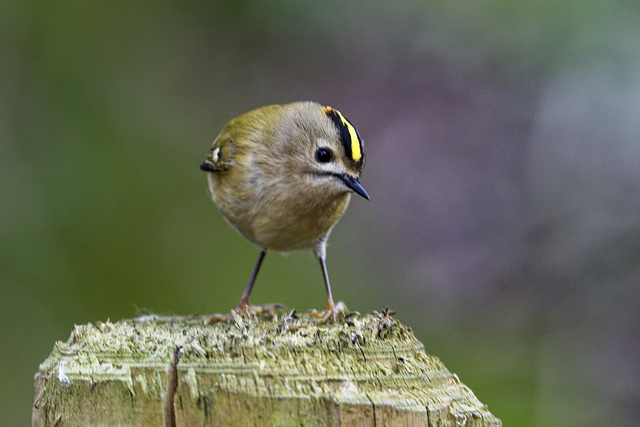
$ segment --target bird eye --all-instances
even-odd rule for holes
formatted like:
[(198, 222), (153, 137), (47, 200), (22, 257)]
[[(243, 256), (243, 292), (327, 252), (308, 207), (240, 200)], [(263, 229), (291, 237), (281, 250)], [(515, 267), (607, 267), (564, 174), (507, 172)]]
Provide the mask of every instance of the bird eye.
[(327, 163), (331, 161), (332, 159), (332, 154), (331, 150), (324, 148), (319, 148), (316, 152), (316, 160), (319, 162), (323, 163)]

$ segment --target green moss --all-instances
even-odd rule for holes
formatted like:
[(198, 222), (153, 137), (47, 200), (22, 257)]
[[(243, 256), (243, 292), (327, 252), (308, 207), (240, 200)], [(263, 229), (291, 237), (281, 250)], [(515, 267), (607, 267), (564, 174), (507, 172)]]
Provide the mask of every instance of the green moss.
[(369, 419), (409, 422), (426, 425), (427, 421), (471, 425), (500, 425), (498, 421), (438, 359), (425, 353), (423, 346), (408, 328), (392, 318), (389, 313), (376, 313), (328, 325), (315, 325), (307, 317), (239, 318), (234, 323), (206, 325), (200, 317), (159, 317), (108, 322), (76, 326), (66, 344), (58, 342), (36, 376), (36, 393), (44, 389), (39, 407), (33, 411), (34, 425), (46, 425), (61, 416), (63, 420), (81, 419), (88, 422), (111, 423), (118, 407), (118, 422), (137, 425), (160, 423), (162, 419), (162, 403), (167, 393), (167, 375), (176, 347), (179, 351), (177, 392), (173, 400), (177, 421), (204, 425), (260, 423), (322, 425)]

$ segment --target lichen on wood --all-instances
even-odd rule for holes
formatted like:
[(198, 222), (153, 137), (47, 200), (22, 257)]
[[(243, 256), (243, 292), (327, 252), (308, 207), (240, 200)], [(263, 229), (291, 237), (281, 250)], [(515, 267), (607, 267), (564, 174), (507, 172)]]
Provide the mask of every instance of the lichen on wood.
[(50, 356), (41, 364), (35, 380), (36, 394), (32, 419), (34, 425), (247, 425), (436, 425), (497, 426), (502, 425), (460, 380), (446, 369), (439, 359), (427, 354), (410, 329), (385, 312), (353, 317), (328, 325), (315, 325), (306, 317), (289, 316), (236, 318), (229, 324), (205, 325), (201, 317), (149, 317), (76, 326), (67, 343), (57, 342)]

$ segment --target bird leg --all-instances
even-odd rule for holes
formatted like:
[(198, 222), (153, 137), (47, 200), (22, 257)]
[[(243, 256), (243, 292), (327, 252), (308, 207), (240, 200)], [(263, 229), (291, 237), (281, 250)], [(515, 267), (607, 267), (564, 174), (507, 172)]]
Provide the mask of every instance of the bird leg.
[[(288, 310), (284, 305), (277, 303), (266, 304), (261, 306), (251, 305), (249, 301), (249, 298), (260, 268), (266, 254), (266, 251), (262, 250), (254, 268), (252, 274), (240, 300), (234, 311), (238, 315), (242, 316), (251, 315), (267, 314), (274, 315), (275, 313), (275, 309), (278, 308), (288, 311)], [(207, 317), (205, 323), (226, 322), (231, 322), (234, 313), (224, 314), (215, 313)]]
[(328, 274), (325, 261), (323, 257), (318, 257), (321, 267), (328, 297), (327, 302), (323, 311), (319, 312), (315, 309), (310, 310), (305, 313), (315, 318), (314, 323), (319, 324), (327, 323), (331, 319), (334, 323), (337, 319), (338, 314), (346, 313), (348, 310), (345, 304), (340, 300), (336, 305), (333, 300)]

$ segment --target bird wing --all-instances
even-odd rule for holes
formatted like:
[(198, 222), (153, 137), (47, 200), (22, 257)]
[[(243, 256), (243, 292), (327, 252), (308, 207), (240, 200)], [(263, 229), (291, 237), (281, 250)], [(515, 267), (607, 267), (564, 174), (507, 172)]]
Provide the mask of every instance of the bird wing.
[(208, 153), (206, 158), (200, 166), (202, 170), (210, 172), (222, 172), (228, 170), (233, 163), (233, 158), (235, 154), (235, 144), (233, 139), (228, 131), (223, 131), (214, 141), (212, 146)]

